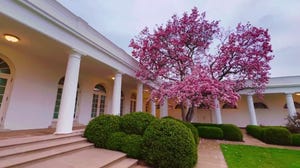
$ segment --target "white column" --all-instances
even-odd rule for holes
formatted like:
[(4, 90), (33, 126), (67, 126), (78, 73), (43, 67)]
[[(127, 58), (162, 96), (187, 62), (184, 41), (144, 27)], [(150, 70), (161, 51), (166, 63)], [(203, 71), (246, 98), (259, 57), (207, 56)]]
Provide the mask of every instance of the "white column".
[(120, 111), (121, 95), (121, 91), (122, 79), (122, 75), (121, 73), (117, 73), (115, 76), (114, 83), (112, 99), (112, 114), (115, 115), (120, 115)]
[(166, 98), (165, 97), (163, 103), (161, 103), (160, 108), (160, 118), (162, 118), (168, 116), (168, 99)]
[(136, 111), (138, 112), (142, 112), (143, 110), (143, 85), (142, 83), (138, 83), (137, 88), (137, 96), (136, 107)]
[(215, 110), (216, 123), (218, 124), (222, 124), (222, 119), (220, 106), (219, 101), (216, 97), (214, 100)]
[(151, 114), (156, 117), (156, 105), (155, 101), (151, 100)]
[(250, 124), (253, 125), (258, 125), (257, 122), (256, 114), (254, 104), (252, 95), (247, 95), (247, 100), (248, 106), (250, 117)]
[(60, 107), (59, 112), (58, 120), (56, 128), (56, 134), (64, 134), (71, 133), (72, 131), (73, 123), (73, 119), (75, 107), (78, 79), (80, 66), (81, 56), (78, 52), (74, 52), (70, 54), (68, 61), (67, 66), (64, 83)]
[(290, 116), (292, 116), (296, 115), (296, 111), (293, 98), (292, 93), (286, 93), (286, 98), (287, 106), (289, 113)]

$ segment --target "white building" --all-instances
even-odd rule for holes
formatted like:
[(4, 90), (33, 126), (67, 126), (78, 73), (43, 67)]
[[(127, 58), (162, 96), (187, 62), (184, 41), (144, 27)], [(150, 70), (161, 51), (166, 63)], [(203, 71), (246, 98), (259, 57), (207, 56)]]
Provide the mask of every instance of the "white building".
[[(147, 97), (143, 94), (145, 87), (135, 77), (135, 73), (138, 67), (137, 61), (88, 25), (84, 20), (76, 16), (56, 1), (24, 0), (20, 1), (8, 0), (0, 0), (0, 7), (0, 125), (1, 129), (10, 129), (14, 130), (21, 129), (46, 128), (50, 126), (56, 127), (56, 133), (71, 133), (73, 125), (87, 124), (92, 118), (101, 114), (124, 114), (133, 111), (150, 111), (160, 117), (160, 111), (155, 108), (155, 104), (146, 102)], [(256, 109), (250, 106), (250, 114), (247, 105), (247, 101), (251, 104), (252, 96), (243, 96), (236, 109), (221, 109), (217, 122), (232, 123), (242, 127), (250, 123), (269, 125), (284, 124), (284, 119), (288, 113), (295, 113), (294, 101), (300, 102), (300, 97), (294, 94), (300, 92), (300, 77), (273, 78), (266, 91), (265, 99), (261, 102), (267, 105), (268, 109)], [(213, 111), (198, 109), (198, 113), (194, 116), (194, 121), (211, 122), (216, 122)], [(170, 100), (168, 105), (161, 106), (162, 116), (169, 115), (176, 117), (181, 115)], [(3, 35), (12, 35), (17, 37), (18, 42), (8, 42)], [(254, 103), (259, 102), (254, 95)], [(287, 109), (283, 108), (288, 101)]]

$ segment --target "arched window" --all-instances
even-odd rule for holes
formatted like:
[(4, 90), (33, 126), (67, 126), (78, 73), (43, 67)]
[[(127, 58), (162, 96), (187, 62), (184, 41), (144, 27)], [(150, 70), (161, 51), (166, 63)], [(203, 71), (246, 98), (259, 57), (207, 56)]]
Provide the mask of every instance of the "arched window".
[(12, 73), (10, 68), (7, 62), (1, 58), (0, 59), (0, 127), (3, 126), (5, 117), (6, 110), (7, 108), (7, 103), (8, 103), (10, 88), (12, 87), (8, 87), (11, 85), (12, 79)]
[(11, 73), (10, 69), (8, 65), (5, 61), (0, 58), (0, 73), (5, 74), (11, 74)]
[(104, 114), (105, 110), (106, 91), (105, 87), (103, 85), (99, 84), (96, 84), (93, 90), (92, 111), (91, 112), (91, 118), (97, 117), (98, 116), (102, 114)]
[(124, 101), (125, 97), (123, 91), (121, 91), (121, 95), (120, 106), (120, 116), (124, 115), (123, 114)]
[[(61, 101), (62, 96), (63, 88), (65, 77), (64, 77), (60, 78), (60, 79), (58, 83), (58, 87), (56, 99), (55, 106), (54, 110), (53, 119), (57, 119), (59, 114), (59, 112)], [(76, 113), (78, 104), (78, 95), (79, 85), (78, 83), (77, 88), (76, 99), (74, 113), (74, 118), (76, 117)]]
[(262, 102), (255, 102), (254, 105), (255, 109), (268, 109), (268, 106)]
[(209, 106), (205, 104), (201, 103), (198, 107), (198, 109), (209, 109)]
[[(296, 108), (300, 108), (300, 103), (296, 102), (294, 102), (295, 109)], [(287, 104), (286, 105), (285, 103), (284, 108), (287, 109)]]
[(136, 110), (136, 97), (137, 97), (135, 93), (132, 93), (131, 95), (130, 108), (130, 112), (135, 112)]
[(226, 103), (221, 107), (224, 109), (237, 109), (237, 106), (236, 105), (232, 105), (228, 103)]
[[(178, 103), (175, 107), (175, 109), (181, 109), (181, 105), (179, 104)], [(185, 105), (184, 108), (186, 108)]]

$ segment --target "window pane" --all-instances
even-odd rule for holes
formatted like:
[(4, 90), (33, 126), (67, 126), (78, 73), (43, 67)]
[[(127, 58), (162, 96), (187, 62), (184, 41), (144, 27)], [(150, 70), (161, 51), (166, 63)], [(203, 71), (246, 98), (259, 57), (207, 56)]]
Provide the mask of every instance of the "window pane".
[(8, 79), (0, 78), (0, 85), (2, 86), (6, 86), (7, 80)]

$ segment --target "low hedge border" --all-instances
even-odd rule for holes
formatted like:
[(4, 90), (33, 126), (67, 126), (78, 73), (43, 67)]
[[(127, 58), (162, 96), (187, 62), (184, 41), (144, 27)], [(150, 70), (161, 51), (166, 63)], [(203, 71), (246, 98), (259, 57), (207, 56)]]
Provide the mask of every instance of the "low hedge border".
[(247, 125), (246, 129), (247, 133), (248, 134), (266, 143), (270, 144), (285, 145), (300, 146), (300, 134), (292, 134), (287, 128), (280, 126), (263, 126)]
[(294, 146), (300, 146), (300, 133), (296, 133), (298, 134), (292, 134), (291, 137), (291, 144)]
[(201, 138), (214, 139), (223, 139), (223, 133), (222, 129), (217, 127), (203, 126), (199, 126), (197, 127), (199, 135)]
[[(223, 133), (223, 138), (224, 140), (235, 141), (243, 141), (243, 135), (241, 131), (236, 125), (230, 124), (220, 124), (204, 123), (192, 123), (197, 129), (199, 126), (216, 127), (222, 129)], [(197, 133), (201, 134), (200, 132)]]

